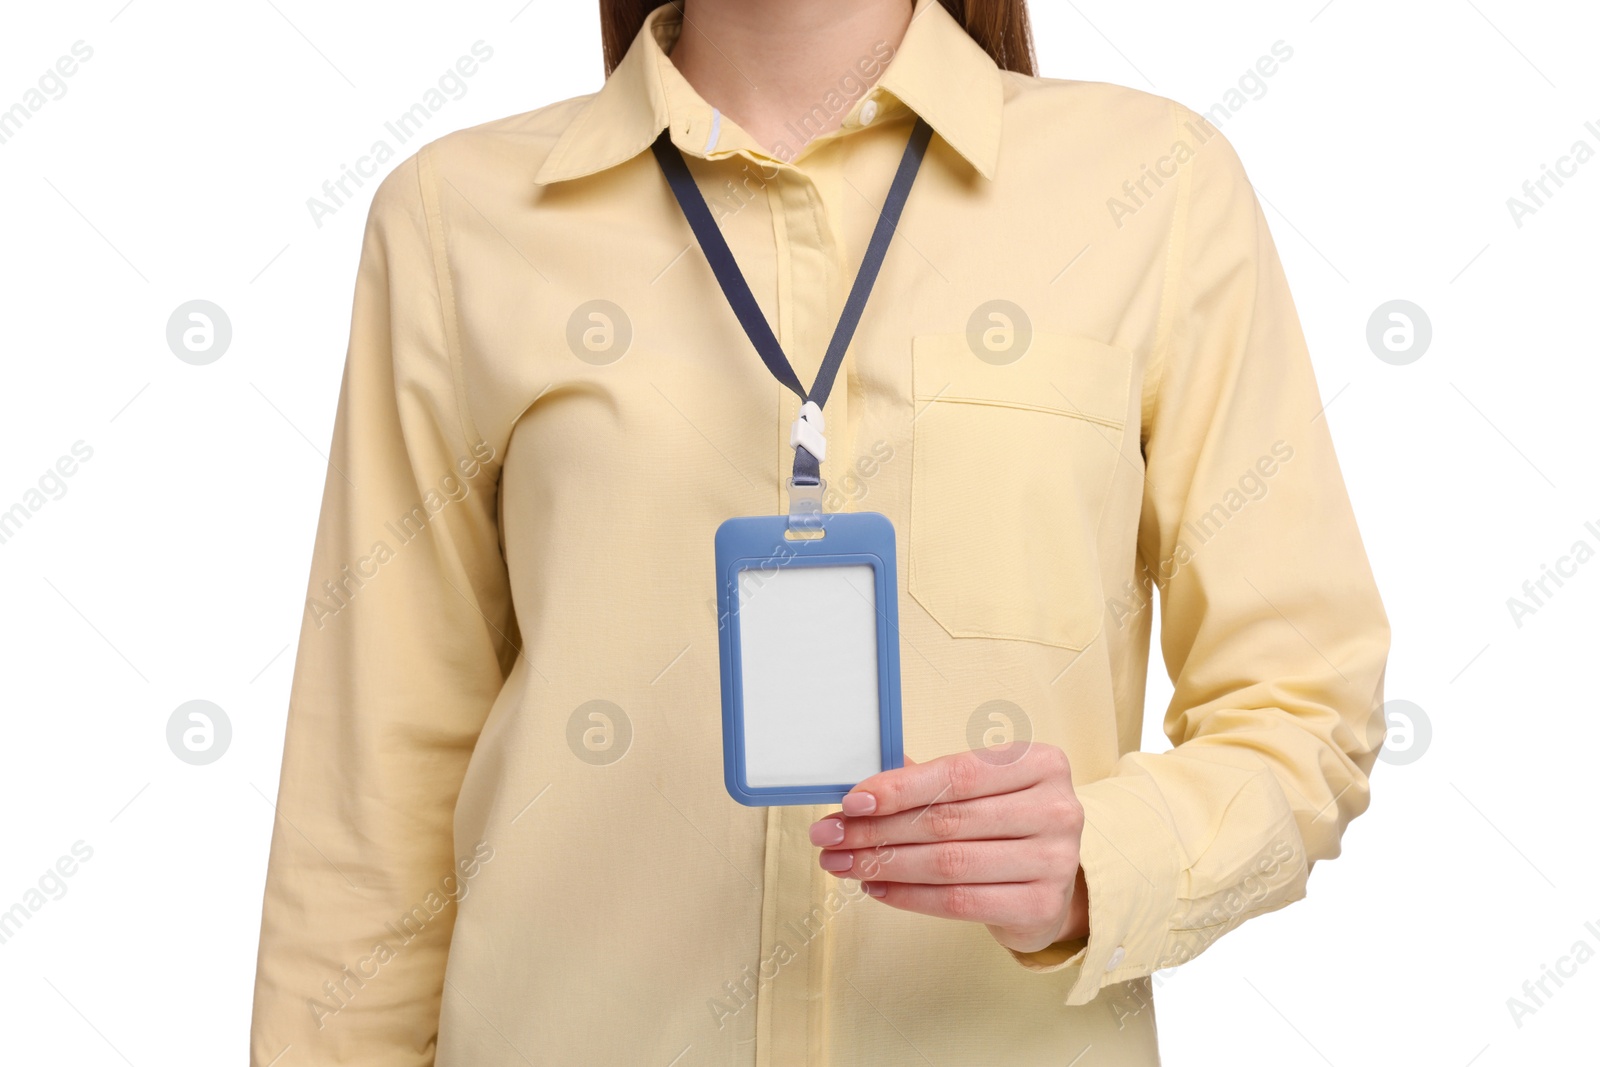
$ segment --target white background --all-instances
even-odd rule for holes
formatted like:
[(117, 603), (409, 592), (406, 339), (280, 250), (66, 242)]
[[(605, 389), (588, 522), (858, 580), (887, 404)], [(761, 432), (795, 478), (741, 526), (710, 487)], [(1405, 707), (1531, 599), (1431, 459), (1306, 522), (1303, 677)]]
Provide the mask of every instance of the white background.
[[(374, 181), (318, 228), (305, 204), (481, 38), (494, 54), (424, 129), (423, 139), (598, 88), (602, 74), (595, 4), (108, 1), (12, 6), (0, 38), (0, 109), (12, 105), (80, 39), (94, 54), (0, 151), (4, 219), (0, 511), (13, 505), (80, 439), (94, 454), (0, 551), (5, 699), (0, 911), (17, 902), (79, 840), (94, 853), (0, 950), (5, 1062), (144, 1065), (243, 1063), (260, 905), (293, 654), (347, 334), (358, 243)], [(1519, 228), (1506, 201), (1581, 138), (1600, 150), (1600, 15), (1592, 4), (1490, 0), (1252, 0), (1241, 2), (1054, 0), (1033, 5), (1042, 74), (1133, 85), (1208, 111), (1280, 39), (1294, 50), (1256, 99), (1223, 125), (1264, 201), (1310, 343), (1341, 460), (1395, 632), (1386, 693), (1425, 710), (1432, 740), (1378, 764), (1372, 809), (1349, 828), (1342, 857), (1313, 871), (1308, 900), (1248, 923), (1157, 983), (1164, 1063), (1190, 1065), (1518, 1064), (1592, 1062), (1600, 958), (1586, 963), (1519, 1027), (1506, 1003), (1582, 940), (1600, 952), (1593, 802), (1599, 736), (1592, 685), (1600, 559), (1585, 565), (1518, 627), (1506, 602), (1581, 539), (1600, 548), (1595, 436), (1600, 159), (1589, 163)], [(216, 764), (190, 767), (168, 750), (165, 724), (177, 705), (200, 697), (220, 704), (234, 726), (231, 747)], [(179, 362), (165, 344), (168, 315), (196, 297), (220, 304), (235, 330), (227, 355), (205, 368)], [(1380, 362), (1365, 343), (1368, 316), (1390, 299), (1415, 301), (1432, 319), (1432, 348), (1409, 366)], [(1167, 687), (1156, 662), (1145, 747), (1158, 748)]]

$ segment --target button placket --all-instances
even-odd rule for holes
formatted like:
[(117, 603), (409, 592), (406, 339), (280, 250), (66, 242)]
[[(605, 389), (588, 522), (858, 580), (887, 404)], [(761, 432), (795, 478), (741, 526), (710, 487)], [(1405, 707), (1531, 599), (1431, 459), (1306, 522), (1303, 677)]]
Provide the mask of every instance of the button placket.
[[(791, 962), (780, 968), (771, 986), (770, 1016), (759, 1037), (758, 1064), (767, 1067), (806, 1067), (817, 1062), (826, 1039), (827, 1021), (825, 996), (830, 930), (802, 944), (784, 931), (784, 923), (803, 921), (822, 902), (835, 880), (820, 868), (809, 835), (809, 825), (828, 810), (817, 806), (784, 806), (771, 809), (768, 827), (769, 868), (773, 881), (764, 892), (764, 908), (777, 922), (773, 944), (763, 944), (763, 952), (774, 951), (782, 940), (794, 954)], [(768, 187), (776, 256), (776, 302), (772, 316), (773, 331), (802, 382), (813, 381), (833, 328), (836, 242), (826, 220), (824, 202), (810, 174), (790, 164)], [(789, 444), (790, 427), (800, 408), (799, 398), (775, 382), (780, 397), (774, 434), (778, 510), (788, 507), (785, 486), (795, 455)], [(835, 448), (845, 449), (848, 417), (847, 361), (827, 402), (825, 424)], [(825, 460), (820, 467), (826, 481), (830, 464)]]
[[(836, 260), (837, 240), (826, 216), (826, 203), (812, 175), (792, 165), (768, 187), (777, 245), (778, 304), (773, 323), (774, 333), (802, 383), (813, 382), (832, 335), (841, 297), (835, 293), (841, 269)], [(831, 471), (849, 466), (851, 435), (849, 384), (851, 364), (848, 352), (834, 387), (830, 392), (824, 412), (830, 458), (819, 465), (824, 482)], [(791, 428), (800, 411), (800, 399), (782, 386), (776, 428), (780, 511), (788, 508), (784, 488), (795, 458), (789, 443)]]

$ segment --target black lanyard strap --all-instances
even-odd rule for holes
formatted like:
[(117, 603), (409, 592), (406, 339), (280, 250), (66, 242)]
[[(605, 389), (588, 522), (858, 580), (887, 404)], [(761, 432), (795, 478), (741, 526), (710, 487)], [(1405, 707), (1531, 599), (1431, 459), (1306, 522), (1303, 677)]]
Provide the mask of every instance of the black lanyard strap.
[[(651, 147), (731, 307), (763, 361), (778, 381), (820, 411), (828, 396), (845, 353), (862, 314), (932, 134), (931, 126), (918, 117), (828, 348), (809, 394), (803, 387), (748, 286), (681, 153), (671, 141), (669, 128), (664, 128)], [(819, 455), (796, 443), (793, 485), (820, 485)]]

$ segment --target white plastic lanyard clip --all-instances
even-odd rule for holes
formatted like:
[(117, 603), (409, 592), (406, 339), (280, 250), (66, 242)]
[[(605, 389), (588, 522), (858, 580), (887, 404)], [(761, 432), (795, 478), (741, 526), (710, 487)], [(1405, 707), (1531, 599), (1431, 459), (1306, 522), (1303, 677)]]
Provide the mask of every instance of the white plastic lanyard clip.
[(807, 400), (802, 405), (798, 416), (791, 426), (789, 441), (791, 447), (804, 446), (820, 463), (826, 459), (826, 446), (824, 421), (820, 407), (813, 401)]
[[(787, 481), (789, 500), (789, 525), (791, 529), (816, 527), (820, 525), (826, 481), (819, 477), (816, 485), (796, 485), (792, 476)], [(802, 404), (799, 415), (791, 425), (789, 443), (792, 448), (803, 447), (820, 462), (826, 459), (825, 426), (821, 409), (814, 401), (807, 400)]]

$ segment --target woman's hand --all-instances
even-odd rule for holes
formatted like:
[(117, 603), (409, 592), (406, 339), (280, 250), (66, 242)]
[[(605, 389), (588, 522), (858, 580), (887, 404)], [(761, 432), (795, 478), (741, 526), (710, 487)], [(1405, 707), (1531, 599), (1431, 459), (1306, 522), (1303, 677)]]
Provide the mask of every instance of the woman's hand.
[(1017, 742), (953, 755), (877, 773), (856, 785), (842, 800), (842, 809), (819, 820), (809, 829), (812, 843), (821, 846), (820, 865), (838, 876), (860, 878), (869, 893), (893, 907), (931, 915), (984, 923), (1000, 945), (1023, 952), (1036, 951), (1057, 941), (1088, 936), (1087, 889), (1078, 861), (1084, 812), (1072, 786), (1069, 762), (1059, 747), (1039, 743)]

